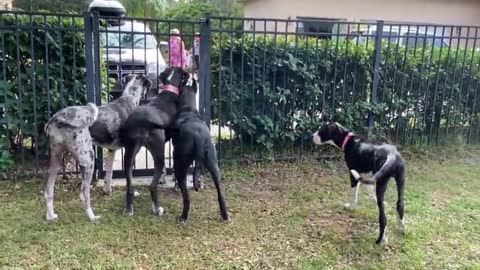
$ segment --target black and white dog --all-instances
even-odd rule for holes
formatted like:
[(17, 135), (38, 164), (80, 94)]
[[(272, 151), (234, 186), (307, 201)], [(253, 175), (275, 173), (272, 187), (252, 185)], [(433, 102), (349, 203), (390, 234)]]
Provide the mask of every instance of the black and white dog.
[(47, 207), (46, 220), (54, 220), (58, 218), (53, 209), (54, 186), (58, 170), (61, 166), (62, 154), (66, 151), (73, 154), (80, 166), (82, 181), (80, 197), (84, 205), (88, 218), (92, 221), (98, 218), (93, 212), (90, 205), (90, 185), (94, 170), (94, 154), (92, 142), (109, 150), (107, 161), (104, 191), (110, 194), (111, 190), (110, 184), (115, 151), (123, 147), (119, 142), (119, 128), (125, 121), (129, 113), (137, 107), (141, 98), (151, 87), (151, 81), (142, 75), (127, 75), (123, 82), (124, 88), (122, 96), (108, 104), (98, 107), (90, 102), (87, 106), (72, 106), (64, 108), (52, 116), (45, 128), (49, 138), (50, 156), (49, 175), (45, 195)]
[(155, 215), (163, 215), (164, 209), (158, 205), (158, 182), (164, 172), (165, 154), (164, 152), (166, 139), (165, 130), (173, 124), (177, 111), (178, 101), (181, 90), (188, 81), (189, 75), (186, 71), (181, 68), (175, 67), (169, 67), (160, 74), (159, 78), (163, 84), (162, 90), (155, 99), (144, 105), (137, 108), (130, 114), (125, 124), (120, 130), (122, 143), (125, 147), (124, 162), (124, 168), (126, 175), (127, 186), (126, 199), (126, 214), (133, 215), (134, 209), (133, 204), (134, 196), (134, 192), (132, 184), (132, 173), (134, 160), (141, 147), (145, 146), (151, 154), (154, 160), (154, 174), (150, 186), (150, 190), (152, 201), (152, 210)]
[[(384, 208), (384, 197), (389, 179), (393, 177), (396, 181), (398, 195), (397, 206), (398, 220), (400, 229), (404, 234), (404, 196), (405, 174), (405, 161), (393, 145), (381, 143), (372, 143), (349, 131), (337, 123), (323, 126), (313, 134), (313, 142), (318, 145), (328, 143), (340, 148), (344, 153), (346, 163), (350, 171), (350, 177), (352, 192), (351, 205), (357, 203), (357, 195), (359, 186), (359, 182), (370, 185), (375, 184), (376, 199), (379, 212), (379, 236), (376, 242), (378, 244), (387, 242), (386, 231), (387, 221)], [(367, 180), (362, 178), (359, 173), (368, 173), (373, 172), (372, 177)]]
[(175, 177), (182, 193), (183, 201), (183, 211), (177, 222), (183, 224), (187, 222), (190, 205), (190, 200), (187, 188), (187, 171), (195, 160), (194, 179), (194, 187), (198, 192), (199, 186), (199, 172), (201, 163), (209, 171), (213, 179), (216, 188), (221, 217), (225, 220), (229, 220), (228, 211), (224, 199), (222, 189), (221, 177), (215, 148), (211, 138), (209, 128), (202, 120), (196, 107), (197, 82), (192, 77), (188, 83), (182, 90), (180, 96), (177, 116), (173, 128), (176, 131), (173, 137), (174, 153), (173, 151)]

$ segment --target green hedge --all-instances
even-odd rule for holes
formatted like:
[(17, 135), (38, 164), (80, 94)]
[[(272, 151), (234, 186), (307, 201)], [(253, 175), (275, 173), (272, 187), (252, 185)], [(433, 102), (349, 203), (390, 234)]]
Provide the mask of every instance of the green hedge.
[[(47, 139), (44, 135), (44, 125), (53, 113), (68, 105), (85, 104), (86, 98), (85, 41), (83, 26), (83, 17), (65, 18), (36, 16), (18, 15), (16, 20), (13, 14), (2, 14), (2, 22), (5, 27), (14, 27), (19, 30), (2, 30), (0, 49), (4, 46), (3, 61), (6, 71), (6, 77), (2, 82), (2, 95), (0, 99), (2, 104), (7, 104), (6, 110), (1, 110), (0, 117), (1, 121), (6, 123), (6, 112), (8, 116), (8, 138), (5, 137), (7, 125), (0, 125), (2, 137), (1, 142), (2, 151), (10, 150), (11, 152), (18, 153), (18, 149), (22, 148), (33, 151), (36, 143), (42, 155), (46, 153)], [(6, 90), (6, 99), (4, 94)]]
[(375, 135), (384, 140), (396, 140), (401, 143), (428, 143), (437, 139), (435, 135), (438, 128), (442, 134), (450, 123), (449, 135), (464, 133), (473, 122), (478, 124), (480, 96), (473, 107), (476, 86), (480, 78), (479, 66), (480, 54), (469, 49), (464, 50), (430, 49), (419, 45), (415, 50), (387, 43), (383, 43), (380, 77), (377, 97), (378, 102), (373, 105), (370, 101), (373, 70), (374, 47), (358, 46), (353, 41), (341, 40), (292, 39), (246, 36), (242, 38), (222, 37), (222, 42), (214, 42), (212, 58), (213, 104), (213, 118), (215, 122), (230, 126), (236, 135), (235, 139), (269, 151), (275, 150), (282, 151), (286, 146), (310, 143), (311, 134), (322, 122), (335, 120), (362, 134), (367, 134), (367, 117), (371, 112), (375, 117)]

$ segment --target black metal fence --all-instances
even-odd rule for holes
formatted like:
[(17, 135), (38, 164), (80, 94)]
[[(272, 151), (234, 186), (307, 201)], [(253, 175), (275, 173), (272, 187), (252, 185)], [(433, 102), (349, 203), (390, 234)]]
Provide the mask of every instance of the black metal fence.
[[(404, 145), (448, 143), (455, 140), (466, 143), (480, 143), (480, 98), (478, 92), (480, 76), (479, 27), (445, 25), (405, 24), (382, 22), (348, 22), (307, 19), (292, 20), (218, 17), (207, 16), (199, 21), (178, 21), (158, 19), (106, 17), (93, 13), (81, 15), (14, 12), (1, 11), (0, 16), (0, 56), (3, 64), (0, 71), (2, 94), (0, 100), (0, 158), (6, 153), (20, 164), (34, 164), (37, 169), (41, 167), (47, 150), (43, 127), (49, 117), (60, 108), (89, 101), (101, 104), (120, 95), (120, 78), (129, 73), (145, 73), (154, 83), (152, 98), (158, 89), (157, 75), (169, 64), (172, 38), (178, 40), (177, 29), (186, 50), (191, 51), (196, 33), (200, 33), (199, 72), (199, 109), (202, 116), (210, 125), (221, 160), (232, 160), (264, 154), (273, 155), (298, 155), (311, 150), (311, 134), (322, 122), (337, 121), (361, 134)], [(143, 150), (137, 158), (135, 175), (150, 175), (153, 164), (147, 152)], [(123, 153), (118, 153), (114, 178), (122, 175)], [(103, 155), (98, 151), (98, 164), (101, 169)], [(166, 164), (171, 166), (170, 146)], [(75, 170), (73, 162), (66, 170)]]
[(366, 22), (350, 22), (326, 20), (295, 20), (213, 17), (211, 21), (212, 101), (212, 119), (218, 126), (219, 137), (222, 141), (217, 150), (227, 159), (235, 159), (259, 150), (276, 155), (300, 154), (311, 149), (311, 134), (324, 122), (337, 121), (363, 135), (404, 145), (427, 145), (452, 142), (479, 143), (480, 103), (478, 93), (480, 60), (478, 27), (446, 25), (389, 23), (384, 21)]

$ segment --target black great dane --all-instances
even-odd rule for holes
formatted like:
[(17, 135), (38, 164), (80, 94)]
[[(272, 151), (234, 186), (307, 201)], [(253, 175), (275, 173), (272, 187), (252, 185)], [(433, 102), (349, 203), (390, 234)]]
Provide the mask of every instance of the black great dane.
[(221, 177), (215, 148), (211, 138), (209, 128), (202, 120), (196, 107), (196, 99), (197, 85), (195, 80), (191, 78), (180, 94), (177, 117), (173, 126), (174, 133), (173, 138), (174, 152), (173, 152), (175, 176), (183, 197), (183, 210), (181, 215), (178, 220), (181, 225), (187, 222), (190, 205), (190, 200), (187, 188), (187, 171), (195, 160), (194, 181), (194, 187), (198, 192), (199, 186), (199, 173), (201, 163), (208, 170), (212, 177), (217, 191), (218, 200), (221, 216), (225, 220), (229, 220), (228, 211), (224, 199), (222, 189)]
[(181, 90), (188, 81), (189, 75), (186, 71), (181, 68), (175, 67), (169, 67), (160, 74), (159, 78), (163, 84), (162, 90), (156, 98), (145, 105), (137, 108), (131, 113), (121, 131), (122, 142), (125, 146), (124, 163), (127, 184), (126, 201), (126, 213), (133, 216), (134, 210), (133, 202), (134, 198), (134, 192), (132, 184), (132, 173), (134, 160), (141, 147), (144, 146), (149, 150), (154, 160), (154, 173), (152, 181), (150, 185), (150, 190), (152, 201), (152, 210), (155, 215), (163, 215), (164, 209), (158, 205), (158, 182), (164, 172), (164, 154), (166, 138), (164, 129), (168, 127), (174, 122), (177, 111), (178, 100)]

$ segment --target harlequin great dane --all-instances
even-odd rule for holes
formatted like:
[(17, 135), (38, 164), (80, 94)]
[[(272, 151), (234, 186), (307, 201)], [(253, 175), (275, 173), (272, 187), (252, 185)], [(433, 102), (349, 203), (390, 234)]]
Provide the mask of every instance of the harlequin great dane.
[[(398, 196), (397, 205), (398, 220), (401, 231), (404, 233), (404, 196), (405, 174), (405, 161), (393, 145), (381, 143), (372, 143), (349, 131), (337, 123), (327, 125), (323, 126), (313, 134), (313, 140), (315, 144), (331, 144), (341, 149), (344, 153), (346, 163), (350, 171), (350, 177), (352, 192), (352, 197), (350, 206), (356, 205), (359, 183), (360, 182), (371, 185), (375, 184), (376, 199), (379, 212), (379, 235), (376, 244), (387, 243), (387, 238), (385, 233), (386, 229), (387, 221), (384, 208), (384, 198), (388, 182), (392, 176), (396, 182)], [(368, 180), (361, 177), (359, 173), (368, 173), (373, 172), (372, 177)]]
[(110, 194), (113, 160), (115, 155), (115, 151), (123, 147), (119, 140), (119, 128), (126, 120), (130, 112), (139, 105), (140, 99), (151, 88), (151, 82), (142, 75), (131, 75), (125, 77), (123, 81), (124, 88), (122, 96), (108, 104), (98, 107), (90, 102), (87, 106), (73, 106), (65, 108), (53, 115), (45, 127), (50, 143), (50, 160), (49, 175), (45, 195), (47, 206), (46, 220), (54, 220), (58, 218), (53, 209), (54, 185), (58, 170), (61, 166), (62, 154), (67, 151), (73, 154), (80, 166), (82, 181), (80, 197), (84, 205), (88, 218), (92, 221), (98, 218), (93, 212), (90, 205), (90, 185), (94, 170), (94, 154), (92, 142), (109, 150), (107, 161), (104, 191)]

